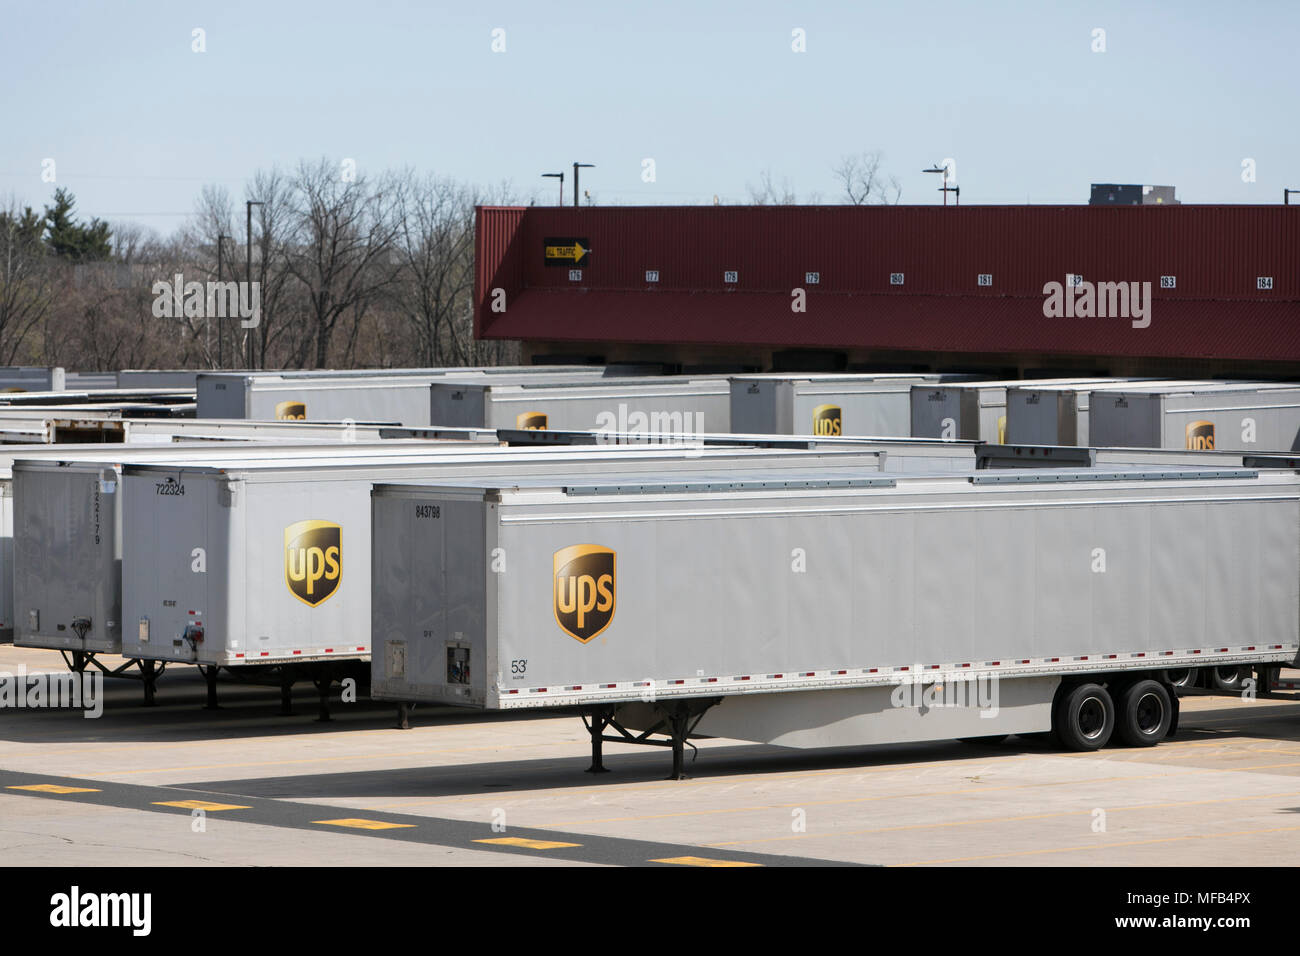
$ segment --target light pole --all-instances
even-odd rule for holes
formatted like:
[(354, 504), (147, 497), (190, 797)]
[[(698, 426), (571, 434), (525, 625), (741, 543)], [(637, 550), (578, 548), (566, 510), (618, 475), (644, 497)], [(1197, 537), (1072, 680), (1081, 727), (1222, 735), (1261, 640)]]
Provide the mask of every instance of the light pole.
[[(251, 229), (251, 210), (254, 205), (265, 206), (265, 202), (255, 201), (246, 201), (246, 279), (249, 283), (248, 294), (250, 302), (252, 299), (251, 274), (252, 262)], [(247, 368), (252, 371), (255, 367), (255, 352), (254, 329), (250, 328), (246, 330), (247, 336)]]
[(564, 192), (563, 187), (564, 183), (565, 173), (562, 171), (557, 173), (549, 173), (541, 174), (543, 178), (558, 178), (559, 182), (559, 200), (557, 205), (563, 206), (563, 198)]
[[(223, 270), (223, 254), (224, 240), (230, 237), (219, 234), (217, 238), (217, 282), (221, 283)], [(218, 323), (218, 347), (217, 368), (224, 368), (224, 323)]]
[(955, 189), (959, 191), (959, 187), (949, 188), (947, 184), (948, 176), (948, 167), (945, 163), (943, 166), (936, 164), (933, 168), (922, 170), (922, 172), (927, 173), (942, 174), (943, 180), (943, 184), (940, 189), (944, 194), (944, 205), (946, 208), (947, 202), (947, 193)]
[(590, 164), (573, 162), (573, 204), (576, 208), (579, 204), (579, 168), (594, 168), (594, 164)]

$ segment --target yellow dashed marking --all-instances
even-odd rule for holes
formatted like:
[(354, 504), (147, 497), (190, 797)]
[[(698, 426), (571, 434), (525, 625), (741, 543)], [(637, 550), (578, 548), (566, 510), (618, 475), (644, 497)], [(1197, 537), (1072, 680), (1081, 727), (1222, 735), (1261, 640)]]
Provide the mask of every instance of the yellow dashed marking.
[(184, 800), (178, 801), (154, 802), (154, 805), (180, 808), (185, 809), (198, 809), (206, 811), (217, 811), (241, 809), (249, 809), (249, 806), (241, 805), (234, 805), (198, 800)]
[(318, 824), (370, 830), (381, 830), (399, 828), (414, 828), (415, 824), (404, 824), (358, 818), (342, 818), (338, 819), (313, 821)]
[(757, 863), (740, 861), (715, 859), (692, 856), (684, 856), (680, 857), (655, 859), (649, 862), (702, 867), (757, 867), (763, 865)]
[(565, 842), (537, 840), (533, 839), (513, 837), (505, 837), (501, 838), (477, 839), (472, 842), (519, 847), (538, 850), (575, 847), (581, 846), (581, 844)]
[(31, 791), (61, 794), (97, 792), (102, 792), (98, 789), (92, 788), (71, 787), (53, 784), (35, 784), (33, 785), (10, 785), (6, 789)]

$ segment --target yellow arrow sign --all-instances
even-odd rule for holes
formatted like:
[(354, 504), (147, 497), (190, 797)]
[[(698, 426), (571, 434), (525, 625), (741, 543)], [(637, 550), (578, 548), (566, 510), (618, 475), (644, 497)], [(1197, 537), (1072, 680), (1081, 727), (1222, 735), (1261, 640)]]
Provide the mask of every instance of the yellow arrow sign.
[(575, 262), (579, 261), (588, 251), (579, 242), (568, 245), (545, 245), (545, 256), (549, 259), (570, 259)]

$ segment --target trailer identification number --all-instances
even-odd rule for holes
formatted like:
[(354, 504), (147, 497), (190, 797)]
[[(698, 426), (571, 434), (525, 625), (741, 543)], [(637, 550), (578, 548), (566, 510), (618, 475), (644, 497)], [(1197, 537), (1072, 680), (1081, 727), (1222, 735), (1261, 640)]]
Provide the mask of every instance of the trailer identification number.
[(416, 504), (415, 509), (417, 518), (421, 518), (440, 519), (440, 505)]
[(511, 673), (517, 675), (522, 675), (526, 673), (527, 661), (526, 659), (511, 660)]
[(166, 496), (183, 496), (185, 493), (185, 486), (174, 479), (169, 477), (165, 482), (158, 482), (155, 486), (157, 495)]

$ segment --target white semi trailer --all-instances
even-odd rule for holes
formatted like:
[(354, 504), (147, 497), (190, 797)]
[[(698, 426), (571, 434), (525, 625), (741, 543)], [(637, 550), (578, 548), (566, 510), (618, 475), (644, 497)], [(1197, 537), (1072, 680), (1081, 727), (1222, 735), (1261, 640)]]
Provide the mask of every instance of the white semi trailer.
[[(699, 734), (801, 748), (1054, 732), (1067, 749), (1096, 750), (1115, 736), (1133, 745), (1154, 745), (1175, 726), (1177, 702), (1164, 672), (1210, 662), (1270, 667), (1295, 660), (1300, 643), (1300, 477), (1289, 471), (1130, 469), (1111, 471), (1012, 470), (941, 476), (868, 475), (846, 484), (806, 476), (802, 486), (758, 476), (711, 485), (666, 475), (658, 482), (576, 472), (567, 479), (377, 485), (373, 492), (372, 697), (502, 710), (564, 708), (581, 710), (590, 730), (594, 769), (600, 769), (603, 741), (669, 743), (678, 777), (687, 738)], [(500, 554), (509, 558), (505, 574), (492, 564)]]
[(911, 386), (973, 379), (974, 376), (937, 373), (836, 373), (805, 374), (767, 373), (732, 376), (730, 380), (730, 428), (738, 432), (805, 435), (828, 437), (845, 435), (862, 436), (909, 437), (911, 433)]
[(522, 366), (494, 368), (405, 369), (275, 373), (207, 372), (197, 376), (197, 416), (206, 418), (332, 420), (353, 419), (396, 422), (413, 426), (445, 423), (430, 420), (428, 384), (443, 379), (509, 381), (525, 379), (575, 381), (640, 374), (642, 367), (570, 366)]
[(95, 655), (121, 653), (121, 497), (117, 492), (121, 469), (126, 463), (284, 463), (330, 455), (339, 460), (390, 458), (406, 462), (428, 454), (452, 454), (477, 448), (469, 442), (377, 441), (370, 442), (270, 443), (252, 441), (113, 445), (48, 445), (6, 448), (0, 456), (0, 634), (20, 646), (59, 649), (75, 671), (98, 665)]
[(1090, 446), (1090, 399), (1093, 392), (1103, 388), (1119, 388), (1128, 383), (1146, 381), (1139, 379), (1127, 379), (1105, 386), (1094, 383), (1042, 384), (1031, 380), (1006, 389), (1006, 418), (1004, 440), (1010, 444), (1085, 446)]
[(1138, 383), (1129, 388), (1098, 390), (1091, 395), (1091, 443), (1098, 446), (1119, 446), (1203, 450), (1228, 450), (1267, 454), (1300, 450), (1300, 384), (1248, 382), (1176, 383)]
[(962, 439), (1001, 443), (1006, 442), (1007, 406), (1007, 389), (1031, 383), (1036, 386), (1097, 383), (1102, 384), (1112, 383), (1115, 379), (1087, 378), (1038, 379), (1032, 383), (1020, 380), (957, 382), (912, 385), (911, 390), (911, 437)]
[(445, 380), (433, 383), (430, 421), (447, 426), (531, 429), (596, 430), (685, 435), (730, 431), (730, 384), (726, 376), (653, 376), (595, 379), (579, 382), (544, 381), (538, 375), (526, 380)]

